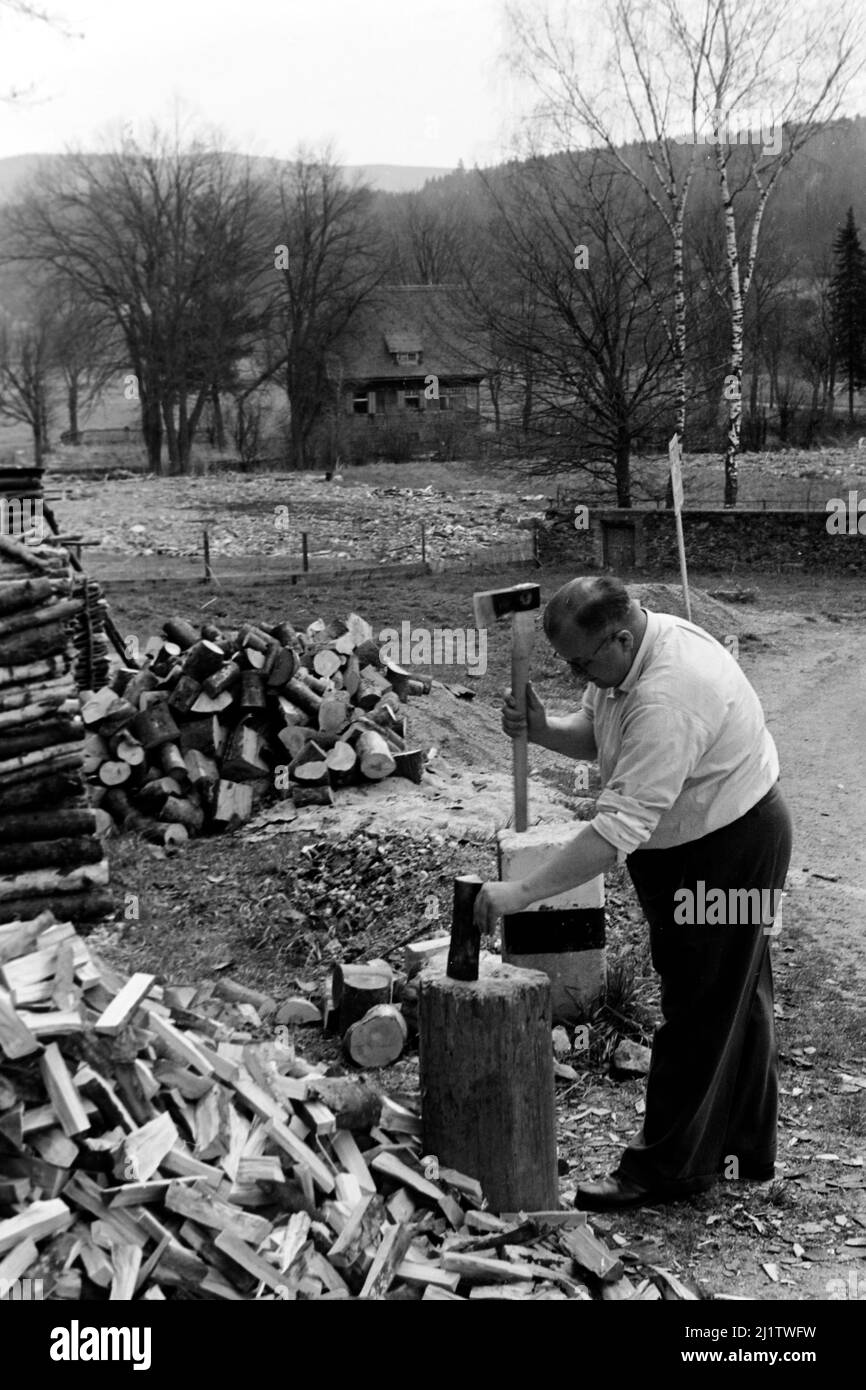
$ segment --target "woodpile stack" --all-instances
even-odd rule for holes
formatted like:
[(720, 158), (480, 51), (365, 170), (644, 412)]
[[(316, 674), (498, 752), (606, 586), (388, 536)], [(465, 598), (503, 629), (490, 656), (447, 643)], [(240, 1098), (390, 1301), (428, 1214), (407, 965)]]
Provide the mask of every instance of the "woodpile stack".
[(369, 624), (354, 613), (346, 621), (316, 622), (299, 632), (287, 621), (273, 626), (247, 624), (230, 632), (208, 624), (198, 630), (177, 616), (164, 623), (163, 637), (149, 640), (142, 668), (121, 667), (110, 684), (83, 705), (86, 762), (94, 803), (111, 816), (119, 829), (137, 830), (156, 843), (180, 845), (190, 836), (234, 828), (249, 818), (256, 803), (269, 794), (292, 799), (296, 807), (333, 804), (335, 789), (397, 775), (420, 783), (425, 765), (424, 753), (407, 734), (404, 703), (409, 695), (429, 692), (431, 681), (416, 678), (381, 655)]
[(0, 536), (0, 923), (49, 908), (75, 920), (103, 915), (112, 905), (106, 890), (108, 865), (96, 833), (96, 819), (88, 807), (83, 771), (85, 734), (75, 676), (72, 626), (81, 613), (82, 600), (74, 596), (65, 552), (56, 546), (25, 546)]
[(224, 978), (198, 987), (160, 987), (149, 973), (121, 979), (92, 953), (70, 923), (56, 923), (49, 914), (0, 927), (0, 1287), (25, 1278), (40, 1281), (48, 1299), (516, 1299), (660, 1298), (657, 1284), (628, 1278), (625, 1252), (608, 1250), (579, 1212), (490, 1213), (474, 1177), (441, 1167), (422, 1150), (420, 1118), (412, 1108), (384, 1096), (361, 1077), (329, 1076), (297, 1055), (287, 1030), (270, 1027), (279, 1012), (275, 1000)]

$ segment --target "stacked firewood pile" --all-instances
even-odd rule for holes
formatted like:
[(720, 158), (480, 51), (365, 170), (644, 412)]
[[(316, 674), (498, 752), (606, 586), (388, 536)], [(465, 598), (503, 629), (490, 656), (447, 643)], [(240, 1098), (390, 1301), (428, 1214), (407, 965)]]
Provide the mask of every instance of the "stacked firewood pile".
[(164, 623), (164, 637), (150, 639), (142, 668), (120, 667), (111, 683), (83, 705), (86, 765), (92, 784), (92, 799), (121, 829), (138, 831), (157, 844), (179, 845), (191, 835), (234, 828), (249, 818), (255, 803), (272, 792), (299, 806), (333, 804), (333, 791), (355, 782), (378, 781), (395, 774), (420, 783), (425, 765), (424, 752), (408, 738), (403, 703), (409, 695), (429, 692), (431, 681), (416, 679), (381, 653), (368, 623), (354, 613), (345, 621), (315, 622), (300, 632), (286, 622), (271, 627), (248, 624), (229, 632), (207, 624), (198, 631), (179, 616)]
[(111, 1299), (530, 1299), (651, 1298), (696, 1296), (665, 1271), (634, 1284), (626, 1273), (626, 1253), (608, 1250), (579, 1212), (490, 1213), (478, 1183), (424, 1153), (421, 1120), (412, 1107), (386, 1097), (362, 1075), (332, 1076), (297, 1055), (285, 1005), (226, 979), (198, 987), (161, 987), (149, 973), (123, 980), (97, 958), (70, 925), (46, 915), (0, 927), (0, 1281), (41, 1280), (41, 1296), (54, 1300)]
[(107, 892), (108, 866), (87, 801), (83, 774), (84, 730), (74, 672), (75, 649), (72, 625), (81, 612), (81, 599), (73, 596), (66, 552), (54, 546), (27, 547), (0, 536), (0, 923), (47, 907), (76, 919), (102, 915), (111, 905)]
[(110, 677), (109, 648), (105, 627), (108, 606), (99, 583), (79, 573), (73, 580), (73, 596), (80, 600), (80, 609), (72, 621), (72, 641), (75, 655), (74, 670), (77, 685), (81, 690), (96, 691), (106, 686)]

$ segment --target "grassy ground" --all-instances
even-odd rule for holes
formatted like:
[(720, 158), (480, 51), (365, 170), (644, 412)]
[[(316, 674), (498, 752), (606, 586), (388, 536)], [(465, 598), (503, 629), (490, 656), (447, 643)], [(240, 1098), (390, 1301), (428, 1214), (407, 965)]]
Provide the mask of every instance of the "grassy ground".
[[(96, 931), (97, 942), (123, 969), (146, 968), (173, 982), (191, 982), (220, 972), (283, 997), (299, 991), (318, 992), (334, 960), (388, 956), (399, 965), (405, 940), (435, 933), (448, 918), (451, 876), (470, 869), (491, 877), (496, 867), (490, 841), (377, 833), (375, 824), (348, 840), (287, 834), (262, 845), (235, 835), (194, 842), (176, 859), (127, 837), (111, 844), (112, 881), (121, 911), (116, 926)], [(825, 1299), (833, 1296), (833, 1279), (845, 1282), (861, 1247), (843, 1245), (866, 1229), (862, 1160), (866, 1091), (840, 1091), (839, 1070), (866, 1072), (861, 1005), (830, 988), (835, 962), (793, 909), (785, 939), (774, 947), (781, 1064), (780, 1181), (762, 1187), (728, 1181), (696, 1201), (599, 1220), (596, 1226), (625, 1250), (691, 1278), (703, 1296), (724, 1292), (762, 1299)], [(287, 587), (274, 575), (255, 573), (213, 591), (196, 581), (141, 585), (131, 580), (110, 584), (109, 595), (120, 630), (147, 637), (172, 612), (233, 623), (247, 618), (309, 620), (354, 608), (376, 625), (406, 619), (419, 626), (472, 624), (471, 591), (526, 579), (537, 572), (546, 596), (571, 575), (567, 568), (535, 572), (522, 567), (503, 573), (372, 579), (356, 590), (339, 580)], [(567, 1198), (579, 1178), (608, 1171), (641, 1120), (643, 1082), (611, 1080), (606, 1063), (619, 1035), (648, 1041), (659, 1016), (657, 982), (650, 963), (643, 920), (623, 870), (607, 880), (609, 993), (592, 1022), (590, 1050), (571, 1057), (579, 1080), (559, 1086), (558, 1113), (563, 1195)], [(760, 603), (741, 614), (759, 630), (754, 661), (789, 614), (837, 616), (858, 612), (861, 583), (799, 575), (783, 579), (759, 577)], [(487, 672), (476, 681), (477, 700), (495, 706), (508, 679), (507, 640), (489, 645)], [(545, 701), (574, 699), (574, 688), (559, 665), (539, 651), (534, 678)], [(417, 1100), (417, 1058), (412, 1052), (382, 1078), (391, 1093)], [(308, 1029), (296, 1039), (302, 1053), (337, 1060), (337, 1046)], [(569, 791), (570, 769), (544, 764), (538, 774)], [(720, 576), (697, 573), (693, 584), (712, 589)], [(121, 921), (123, 905), (135, 902), (140, 917)], [(463, 670), (435, 672), (440, 679), (463, 678)]]

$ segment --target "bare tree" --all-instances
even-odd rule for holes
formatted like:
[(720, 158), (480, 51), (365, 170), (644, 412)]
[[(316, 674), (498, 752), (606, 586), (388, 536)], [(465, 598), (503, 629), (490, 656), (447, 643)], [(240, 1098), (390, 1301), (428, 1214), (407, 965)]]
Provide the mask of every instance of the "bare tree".
[(308, 467), (312, 431), (336, 398), (337, 386), (334, 375), (337, 353), (359, 309), (371, 298), (386, 275), (378, 224), (373, 214), (373, 192), (362, 184), (349, 184), (327, 150), (317, 157), (302, 151), (292, 163), (279, 169), (274, 208), (269, 220), (269, 236), (261, 244), (261, 255), (267, 262), (273, 288), (268, 295), (268, 329), (260, 371), (245, 387), (244, 396), (251, 396), (264, 381), (278, 379), (284, 384), (290, 407), (290, 447), (294, 467)]
[[(744, 307), (753, 273), (766, 203), (781, 173), (821, 125), (835, 116), (850, 82), (862, 67), (858, 54), (861, 26), (851, 0), (818, 7), (792, 24), (789, 0), (701, 0), (694, 5), (665, 0), (656, 8), (634, 0), (608, 0), (599, 25), (593, 25), (593, 45), (586, 44), (589, 15), (580, 11), (581, 34), (551, 19), (548, 7), (539, 21), (520, 5), (510, 7), (514, 64), (542, 95), (539, 117), (570, 144), (579, 131), (603, 145), (637, 183), (664, 222), (671, 239), (674, 305), (671, 333), (679, 375), (678, 430), (685, 422), (686, 372), (686, 318), (684, 294), (683, 233), (687, 197), (695, 165), (695, 145), (702, 128), (713, 146), (725, 234), (730, 341), (726, 395), (729, 403), (725, 466), (725, 505), (735, 505), (740, 430)], [(762, 105), (783, 135), (779, 151), (766, 152), (759, 142), (733, 156), (718, 127)], [(607, 58), (605, 73), (592, 90), (588, 68), (602, 48)], [(683, 141), (692, 147), (684, 160), (671, 146)], [(613, 100), (619, 101), (623, 118), (613, 113)], [(608, 79), (617, 77), (615, 99)], [(636, 151), (626, 142), (639, 139)]]
[(32, 317), (0, 321), (0, 414), (30, 428), (33, 440), (34, 460), (37, 467), (43, 467), (45, 455), (50, 450), (48, 432), (54, 405), (51, 383), (54, 323), (50, 311), (38, 303), (33, 306)]
[[(672, 347), (658, 320), (654, 297), (645, 287), (660, 273), (662, 248), (658, 228), (648, 224), (621, 174), (606, 156), (539, 159), (511, 169), (503, 183), (490, 180), (503, 262), (496, 265), (498, 283), (522, 284), (525, 295), (503, 294), (487, 308), (500, 340), (510, 345), (513, 359), (527, 363), (531, 395), (523, 394), (523, 424), (546, 450), (615, 485), (618, 505), (632, 505), (630, 462), (635, 441), (658, 428), (675, 396)], [(574, 227), (582, 229), (581, 246), (574, 246)]]
[(192, 442), (206, 403), (230, 378), (234, 364), (249, 351), (262, 311), (257, 289), (265, 273), (251, 234), (255, 214), (263, 210), (264, 189), (254, 179), (249, 161), (225, 155), (196, 141), (184, 144), (178, 132), (167, 136), (154, 129), (147, 149), (126, 140), (122, 148), (99, 156), (73, 154), (42, 168), (21, 200), (5, 211), (5, 259), (43, 270), (114, 325), (123, 343), (127, 369), (140, 403), (143, 435), (152, 467), (161, 472), (163, 438), (168, 442), (169, 472), (183, 472), (191, 466)]
[[(671, 0), (654, 9), (636, 0), (611, 0), (590, 14), (584, 7), (555, 18), (547, 4), (538, 15), (521, 3), (508, 5), (511, 63), (541, 97), (534, 118), (535, 139), (556, 139), (568, 149), (587, 139), (605, 148), (614, 162), (635, 184), (661, 220), (669, 241), (669, 272), (643, 284), (670, 341), (676, 383), (673, 425), (683, 442), (686, 436), (687, 376), (687, 322), (683, 247), (686, 210), (697, 159), (694, 146), (686, 153), (679, 147), (682, 128), (694, 126), (699, 104), (704, 62), (703, 45), (685, 53), (675, 39), (682, 22), (679, 6)], [(619, 237), (619, 249), (634, 274), (642, 274), (640, 265), (631, 262), (628, 244)], [(709, 24), (710, 0), (703, 0), (699, 24), (705, 28)], [(591, 29), (594, 42), (586, 43)]]

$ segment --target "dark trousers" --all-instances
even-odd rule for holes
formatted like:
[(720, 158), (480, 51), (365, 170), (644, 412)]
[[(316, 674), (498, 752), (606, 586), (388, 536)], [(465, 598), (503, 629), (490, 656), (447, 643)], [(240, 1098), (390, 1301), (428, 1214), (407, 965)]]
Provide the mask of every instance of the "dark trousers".
[(699, 901), (701, 880), (705, 891), (737, 889), (766, 889), (768, 906), (778, 901), (769, 894), (783, 888), (791, 854), (791, 817), (777, 785), (740, 819), (695, 841), (668, 849), (635, 851), (626, 862), (650, 929), (652, 963), (660, 975), (663, 1023), (654, 1036), (642, 1132), (627, 1146), (618, 1172), (645, 1186), (662, 1189), (668, 1185), (698, 1191), (711, 1186), (718, 1177), (772, 1177), (776, 1152), (778, 1088), (769, 923), (681, 924), (683, 897), (673, 898), (678, 889), (689, 889)]

